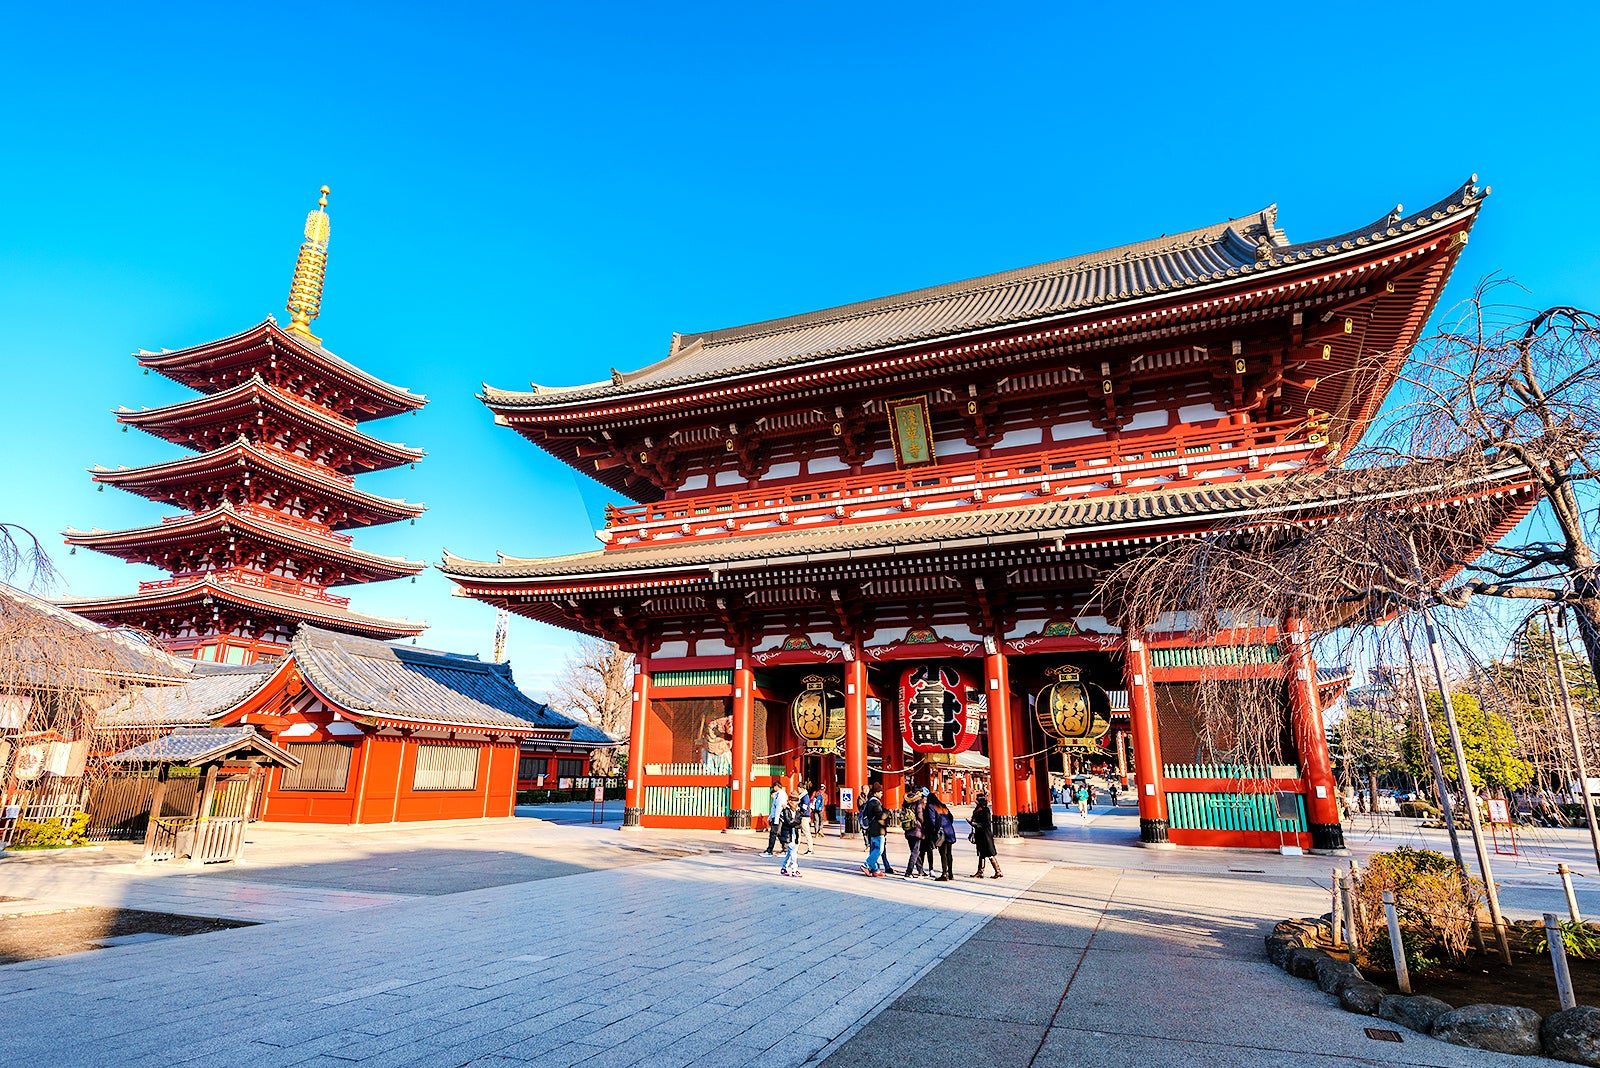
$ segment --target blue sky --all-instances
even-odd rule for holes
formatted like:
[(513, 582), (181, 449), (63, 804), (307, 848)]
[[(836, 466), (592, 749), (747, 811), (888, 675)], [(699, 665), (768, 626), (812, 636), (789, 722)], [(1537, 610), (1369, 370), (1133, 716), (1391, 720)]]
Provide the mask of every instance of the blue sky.
[[(1590, 207), (1600, 169), (1593, 71), (1576, 57), (1598, 30), (1593, 8), (1478, 9), (1275, 5), (1219, 15), (1210, 5), (813, 5), (332, 5), (294, 12), (239, 6), (29, 5), (10, 11), (0, 79), (0, 196), (10, 208), (0, 249), (0, 518), (27, 524), (57, 546), (61, 528), (147, 524), (164, 510), (129, 493), (96, 493), (84, 467), (155, 462), (179, 451), (145, 433), (121, 433), (109, 409), (167, 404), (189, 394), (139, 370), (129, 353), (223, 337), (282, 310), (304, 214), (327, 183), (334, 234), (319, 334), (344, 358), (432, 398), (421, 414), (367, 425), (372, 432), (430, 450), (420, 466), (363, 478), (367, 489), (428, 503), (423, 519), (359, 535), (364, 548), (436, 561), (442, 548), (477, 557), (571, 553), (598, 545), (573, 473), (493, 422), (474, 396), (480, 386), (590, 381), (661, 358), (673, 332), (723, 327), (1053, 259), (1251, 213), (1274, 201), (1292, 241), (1330, 235), (1441, 197), (1475, 171), (1494, 189), (1451, 290), (1458, 299), (1481, 274), (1502, 270), (1530, 289), (1529, 302), (1600, 305), (1600, 217)], [(427, 645), (488, 654), (494, 611), (457, 598), (432, 570), (417, 580), (348, 590), (363, 611), (428, 619)], [(59, 546), (56, 556), (71, 595), (125, 592), (155, 571)], [(562, 632), (514, 619), (509, 650), (524, 687), (538, 693), (569, 643)]]

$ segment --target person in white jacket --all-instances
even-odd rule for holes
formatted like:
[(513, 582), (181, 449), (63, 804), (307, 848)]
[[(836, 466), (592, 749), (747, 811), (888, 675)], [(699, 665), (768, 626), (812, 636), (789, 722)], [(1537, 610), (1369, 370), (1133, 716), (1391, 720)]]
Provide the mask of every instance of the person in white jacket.
[(769, 838), (766, 849), (762, 855), (769, 856), (775, 855), (778, 842), (779, 825), (781, 814), (788, 804), (788, 794), (782, 782), (778, 781), (774, 783), (769, 814)]

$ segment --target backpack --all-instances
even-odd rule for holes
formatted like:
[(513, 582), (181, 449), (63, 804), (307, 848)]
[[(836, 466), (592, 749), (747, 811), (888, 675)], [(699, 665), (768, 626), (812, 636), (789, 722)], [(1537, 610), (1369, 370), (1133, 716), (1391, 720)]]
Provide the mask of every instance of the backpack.
[(901, 808), (900, 813), (900, 824), (903, 831), (909, 831), (920, 822), (920, 818), (914, 805), (908, 803)]

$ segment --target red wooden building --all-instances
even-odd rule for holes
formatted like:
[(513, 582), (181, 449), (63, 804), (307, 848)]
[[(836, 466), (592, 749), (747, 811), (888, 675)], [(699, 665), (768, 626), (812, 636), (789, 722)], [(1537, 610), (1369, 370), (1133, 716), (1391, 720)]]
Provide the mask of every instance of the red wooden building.
[(416, 518), (424, 507), (357, 489), (355, 475), (419, 461), (423, 451), (373, 438), (359, 428), (363, 422), (418, 410), (426, 399), (374, 378), (328, 351), (309, 328), (319, 312), (329, 232), (325, 188), (318, 208), (309, 214), (289, 297), (290, 325), (280, 328), (272, 317), (241, 334), (173, 352), (137, 352), (139, 364), (199, 392), (200, 397), (153, 409), (118, 411), (117, 419), (191, 451), (191, 455), (135, 468), (92, 468), (93, 479), (184, 510), (150, 525), (128, 530), (67, 530), (66, 542), (166, 570), (170, 578), (141, 582), (135, 594), (66, 600), (63, 605), (100, 623), (143, 629), (177, 652), (207, 661), (250, 663), (279, 654), (301, 622), (374, 639), (414, 636), (424, 625), (360, 614), (329, 588), (416, 575), (425, 564), (356, 549), (349, 530)]
[[(600, 549), (570, 556), (478, 562), (446, 555), (442, 567), (467, 595), (559, 627), (612, 639), (638, 656), (625, 821), (630, 825), (750, 826), (775, 775), (830, 776), (833, 750), (843, 749), (845, 789), (867, 783), (866, 702), (874, 696), (888, 709), (882, 776), (892, 804), (902, 792), (910, 748), (922, 774), (972, 739), (989, 760), (998, 828), (1007, 835), (1047, 821), (1049, 740), (1033, 712), (1049, 683), (1069, 678), (1086, 693), (1125, 689), (1143, 839), (1150, 844), (1343, 847), (1309, 636), (1291, 620), (1198, 648), (1182, 633), (1128, 634), (1113, 607), (1087, 605), (1096, 578), (1136, 547), (1192, 535), (1251, 512), (1267, 479), (1323, 464), (1365, 432), (1461, 254), (1485, 193), (1473, 180), (1422, 212), (1395, 212), (1342, 235), (1294, 243), (1279, 226), (1275, 209), (1090, 255), (748, 326), (675, 336), (665, 360), (588, 385), (482, 394), (496, 420), (633, 502), (610, 509)], [(1197, 741), (1191, 688), (1196, 678), (1281, 676), (1285, 738), (1281, 763), (1242, 774)], [(827, 701), (805, 693), (837, 694), (838, 733), (811, 745)], [(1332, 492), (1296, 513), (1313, 522), (1339, 507)], [(1385, 353), (1377, 378), (1351, 373)], [(1514, 512), (1526, 486), (1500, 486)]]
[(252, 665), (203, 667), (184, 685), (148, 688), (104, 717), (103, 730), (251, 726), (301, 760), (298, 767), (272, 769), (258, 813), (267, 821), (349, 824), (511, 816), (524, 761), (551, 768), (567, 760), (579, 775), (587, 775), (590, 752), (613, 741), (592, 727), (570, 720), (526, 696), (514, 685), (510, 664), (484, 662), (473, 656), (415, 648), (301, 626), (280, 657)]

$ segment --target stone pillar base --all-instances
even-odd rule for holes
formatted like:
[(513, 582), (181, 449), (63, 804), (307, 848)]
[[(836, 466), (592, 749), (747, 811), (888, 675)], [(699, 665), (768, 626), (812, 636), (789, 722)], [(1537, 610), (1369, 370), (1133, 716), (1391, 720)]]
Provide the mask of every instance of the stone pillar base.
[(735, 810), (730, 813), (728, 828), (731, 831), (752, 831), (752, 819), (750, 810)]
[(1155, 848), (1173, 848), (1168, 835), (1169, 823), (1165, 820), (1140, 818), (1140, 839), (1142, 845)]
[(622, 830), (635, 830), (642, 829), (642, 808), (625, 808), (623, 817)]
[(1312, 842), (1311, 853), (1323, 854), (1347, 855), (1349, 851), (1346, 846), (1341, 825), (1337, 823), (1329, 824), (1311, 823), (1309, 827)]
[(994, 835), (998, 839), (1014, 839), (1020, 837), (1018, 817), (1014, 816), (993, 816)]

